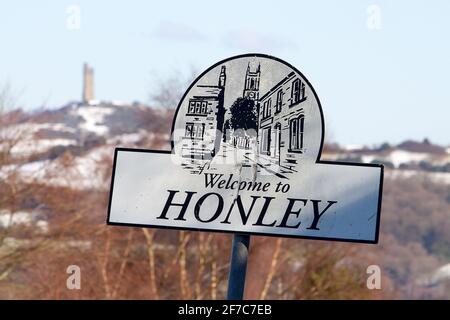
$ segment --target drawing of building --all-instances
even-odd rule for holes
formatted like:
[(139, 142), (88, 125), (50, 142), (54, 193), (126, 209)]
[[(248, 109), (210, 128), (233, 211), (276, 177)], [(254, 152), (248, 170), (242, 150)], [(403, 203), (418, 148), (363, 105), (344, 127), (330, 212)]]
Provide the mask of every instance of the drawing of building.
[(226, 77), (226, 66), (221, 67), (217, 85), (196, 85), (194, 92), (189, 98), (185, 112), (185, 130), (182, 140), (182, 155), (185, 160), (183, 166), (195, 174), (203, 171), (202, 167), (208, 162), (210, 166), (213, 158), (217, 158), (216, 164), (219, 160), (240, 158), (241, 163), (245, 166), (251, 166), (255, 161), (259, 169), (278, 174), (280, 177), (287, 178), (286, 173), (292, 173), (305, 151), (304, 139), (306, 114), (302, 104), (307, 100), (306, 91), (306, 85), (301, 77), (294, 71), (290, 72), (263, 95), (260, 91), (260, 80), (264, 73), (260, 64), (252, 70), (250, 62), (245, 72), (244, 84), (242, 96), (238, 96), (230, 106), (224, 106), (224, 101)]
[(208, 160), (214, 157), (220, 148), (221, 136), (218, 132), (222, 132), (225, 112), (224, 103), (224, 95), (226, 79), (226, 67), (222, 66), (217, 85), (196, 85), (196, 94), (190, 98), (186, 115), (186, 123), (185, 132), (182, 143), (182, 156), (187, 158)]
[(259, 99), (259, 119), (258, 127), (259, 157), (270, 163), (292, 170), (297, 162), (297, 155), (304, 153), (304, 143), (305, 115), (301, 103), (307, 99), (305, 92), (305, 83), (292, 71)]

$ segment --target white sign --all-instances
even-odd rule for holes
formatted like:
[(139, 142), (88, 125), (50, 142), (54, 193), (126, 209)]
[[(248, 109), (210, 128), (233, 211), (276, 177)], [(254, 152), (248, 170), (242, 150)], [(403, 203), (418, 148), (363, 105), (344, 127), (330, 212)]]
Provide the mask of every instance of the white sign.
[(177, 108), (172, 128), (172, 152), (119, 148), (115, 150), (108, 217), (108, 224), (227, 232), (372, 243), (378, 243), (383, 175), (382, 165), (320, 161), (324, 135), (324, 122), (320, 102), (311, 84), (296, 68), (281, 60), (267, 55), (252, 54), (233, 57), (215, 64), (199, 76), (187, 90)]

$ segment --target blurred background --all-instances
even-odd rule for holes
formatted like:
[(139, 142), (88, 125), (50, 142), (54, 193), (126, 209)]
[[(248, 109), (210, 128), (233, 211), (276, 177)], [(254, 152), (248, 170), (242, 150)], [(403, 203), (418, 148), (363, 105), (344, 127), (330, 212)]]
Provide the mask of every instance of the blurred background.
[[(450, 1), (436, 1), (431, 5), (423, 1), (314, 1), (232, 1), (222, 2), (200, 1), (127, 2), (111, 1), (18, 1), (0, 4), (0, 299), (219, 299), (225, 297), (231, 240), (231, 235), (105, 226), (113, 152), (116, 146), (169, 150), (172, 118), (179, 99), (194, 78), (211, 65), (230, 56), (252, 52), (274, 55), (292, 64), (308, 78), (321, 100), (326, 122), (326, 139), (322, 159), (385, 164), (385, 176), (379, 245), (369, 245), (259, 237), (252, 237), (245, 297), (253, 299), (450, 299), (450, 149), (449, 120), (450, 28)], [(380, 266), (381, 289), (369, 289), (367, 268), (372, 265)], [(70, 265), (79, 266), (82, 288), (71, 290), (67, 285)]]

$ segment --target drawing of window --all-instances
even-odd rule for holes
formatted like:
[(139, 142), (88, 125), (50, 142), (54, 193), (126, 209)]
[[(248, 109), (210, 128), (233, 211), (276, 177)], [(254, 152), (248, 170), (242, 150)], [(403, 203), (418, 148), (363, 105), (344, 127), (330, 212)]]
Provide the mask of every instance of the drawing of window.
[(207, 102), (205, 101), (204, 100), (201, 104), (201, 113), (203, 114), (207, 114)]
[(288, 151), (302, 153), (303, 151), (303, 146), (304, 124), (304, 115), (299, 115), (298, 117), (290, 120), (290, 150)]
[(195, 123), (186, 123), (185, 136), (186, 138), (197, 139), (203, 139), (204, 133), (205, 124)]
[(188, 109), (188, 113), (192, 114), (193, 112), (194, 114), (195, 108), (195, 101), (190, 101), (189, 107)]
[(265, 103), (264, 101), (263, 108), (263, 119), (268, 118), (271, 114), (271, 99), (268, 99)]
[(192, 137), (193, 123), (188, 123), (186, 124), (185, 137)]
[(196, 101), (195, 106), (195, 112), (196, 114), (200, 114), (201, 110), (201, 103), (200, 101)]
[(270, 140), (271, 129), (270, 127), (262, 130), (261, 145), (261, 153), (263, 154), (270, 155), (270, 145), (271, 141)]
[(207, 101), (195, 100), (190, 100), (188, 110), (188, 115), (207, 115), (208, 107), (208, 103)]
[(205, 128), (205, 124), (201, 124), (199, 127), (197, 138), (203, 139)]
[(305, 97), (305, 84), (299, 79), (297, 79), (293, 81), (292, 86), (291, 96), (292, 100), (292, 104), (294, 104), (304, 99)]
[(276, 111), (277, 113), (281, 111), (283, 100), (283, 96), (284, 94), (282, 89), (280, 89), (277, 94), (276, 109)]

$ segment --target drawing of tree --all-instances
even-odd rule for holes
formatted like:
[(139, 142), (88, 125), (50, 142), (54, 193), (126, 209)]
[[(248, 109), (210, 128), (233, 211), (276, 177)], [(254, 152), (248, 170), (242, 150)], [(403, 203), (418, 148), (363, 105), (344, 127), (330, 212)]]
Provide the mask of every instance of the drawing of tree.
[(247, 132), (249, 136), (256, 134), (257, 126), (257, 112), (254, 100), (249, 99), (240, 97), (241, 98), (237, 98), (230, 108), (231, 115), (230, 122), (230, 127), (236, 132)]

